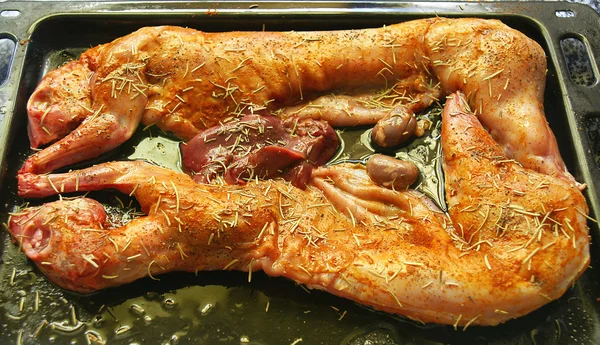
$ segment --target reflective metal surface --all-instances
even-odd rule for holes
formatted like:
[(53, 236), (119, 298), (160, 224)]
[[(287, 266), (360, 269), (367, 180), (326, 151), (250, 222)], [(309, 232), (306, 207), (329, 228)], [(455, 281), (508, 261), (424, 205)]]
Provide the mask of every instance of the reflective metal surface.
[[(600, 343), (600, 278), (593, 268), (589, 269), (566, 295), (529, 315), (496, 327), (470, 327), (465, 331), (448, 326), (420, 325), (389, 314), (379, 313), (321, 292), (307, 290), (287, 280), (255, 273), (249, 283), (247, 273), (223, 272), (176, 273), (163, 276), (159, 282), (147, 279), (89, 296), (76, 295), (51, 285), (11, 242), (7, 232), (1, 231), (0, 239), (0, 342), (11, 344), (244, 344), (591, 344)], [(187, 26), (207, 31), (252, 30), (304, 30), (372, 27), (435, 15), (497, 18), (529, 35), (545, 48), (549, 60), (545, 107), (549, 121), (570, 171), (581, 181), (588, 184), (587, 195), (594, 217), (598, 217), (600, 189), (599, 141), (600, 97), (596, 59), (600, 56), (600, 18), (590, 7), (562, 2), (341, 2), (176, 2), (104, 2), (96, 1), (36, 2), (0, 2), (0, 34), (17, 42), (7, 82), (0, 86), (0, 221), (6, 222), (8, 213), (25, 201), (16, 196), (16, 172), (30, 151), (26, 133), (26, 101), (41, 77), (49, 70), (77, 56), (82, 50), (126, 34), (142, 26), (168, 24)], [(170, 157), (161, 157), (173, 142), (158, 131), (148, 133), (140, 130), (132, 140), (99, 160), (125, 159), (133, 154), (167, 165), (178, 164)], [(571, 76), (565, 58), (564, 38), (576, 38), (582, 42), (591, 66), (591, 82), (579, 83), (577, 76)], [(127, 221), (136, 210), (136, 203), (126, 196), (110, 192), (90, 194), (108, 206), (113, 217)], [(371, 150), (361, 137), (368, 128), (345, 134), (348, 158), (361, 160)], [(599, 267), (600, 240), (597, 225), (590, 222), (592, 237), (592, 267)], [(434, 147), (436, 134), (432, 132), (427, 145)]]

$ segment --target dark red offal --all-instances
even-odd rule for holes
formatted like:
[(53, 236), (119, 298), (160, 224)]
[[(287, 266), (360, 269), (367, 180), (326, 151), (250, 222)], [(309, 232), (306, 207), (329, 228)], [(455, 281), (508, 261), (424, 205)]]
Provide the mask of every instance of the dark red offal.
[(264, 179), (281, 177), (289, 181), (298, 188), (304, 188), (308, 182), (313, 168), (324, 164), (336, 153), (338, 146), (338, 136), (330, 125), (323, 121), (293, 117), (282, 120), (276, 116), (252, 114), (230, 122), (206, 130), (181, 146), (184, 170), (193, 175), (196, 182), (209, 183), (220, 177), (228, 184), (243, 184), (255, 178)]

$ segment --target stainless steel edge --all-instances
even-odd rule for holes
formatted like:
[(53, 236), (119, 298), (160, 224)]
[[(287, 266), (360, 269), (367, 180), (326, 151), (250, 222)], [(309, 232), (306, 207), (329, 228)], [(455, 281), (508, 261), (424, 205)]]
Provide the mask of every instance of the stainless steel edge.
[(10, 149), (13, 137), (15, 135), (14, 126), (16, 110), (19, 103), (24, 104), (28, 96), (22, 89), (20, 82), (24, 68), (25, 58), (27, 54), (27, 32), (20, 29), (20, 26), (14, 24), (9, 30), (3, 29), (0, 31), (5, 37), (10, 38), (16, 42), (15, 50), (12, 59), (9, 71), (8, 79), (4, 85), (0, 86), (0, 189), (6, 173), (8, 162), (5, 160)]
[[(567, 118), (569, 126), (569, 131), (573, 137), (573, 142), (581, 144), (573, 146), (577, 159), (577, 166), (576, 177), (588, 185), (584, 192), (587, 196), (592, 210), (598, 216), (600, 212), (600, 170), (596, 165), (591, 150), (591, 144), (585, 132), (585, 121), (590, 116), (598, 116), (600, 112), (600, 88), (598, 68), (598, 59), (600, 59), (600, 17), (596, 11), (585, 5), (557, 2), (552, 5), (553, 11), (571, 10), (576, 16), (565, 18), (554, 15), (546, 16), (540, 21), (544, 30), (545, 38), (553, 52), (549, 58), (556, 67), (563, 99), (567, 109)], [(586, 45), (597, 81), (591, 86), (578, 85), (570, 78), (567, 65), (560, 46), (560, 40), (571, 37), (578, 38)]]
[[(317, 16), (324, 18), (347, 15), (380, 14), (391, 17), (398, 15), (399, 20), (439, 15), (450, 16), (472, 16), (492, 18), (524, 18), (538, 26), (551, 52), (550, 57), (560, 79), (560, 91), (567, 109), (567, 122), (574, 141), (583, 144), (574, 146), (578, 177), (588, 184), (587, 194), (590, 205), (598, 218), (600, 211), (600, 172), (588, 150), (589, 146), (588, 138), (580, 126), (588, 115), (600, 114), (600, 93), (598, 84), (587, 87), (578, 85), (569, 79), (567, 70), (560, 48), (560, 39), (569, 36), (579, 37), (588, 45), (594, 65), (600, 58), (600, 16), (590, 8), (584, 5), (561, 2), (445, 2), (354, 1), (344, 2), (322, 1), (301, 2), (295, 1), (179, 1), (175, 2), (153, 1), (129, 1), (107, 2), (90, 1), (56, 2), (8, 1), (0, 3), (0, 11), (18, 9), (21, 14), (16, 18), (0, 18), (0, 33), (7, 33), (24, 44), (18, 44), (8, 81), (0, 90), (0, 189), (8, 163), (6, 159), (16, 127), (25, 123), (25, 104), (30, 91), (27, 86), (19, 85), (26, 70), (25, 61), (28, 50), (27, 40), (40, 24), (47, 20), (63, 16), (92, 17), (109, 17), (126, 16), (143, 21), (148, 14), (172, 18), (194, 16), (200, 19), (215, 15), (231, 17), (263, 18), (276, 16), (282, 18)], [(554, 13), (559, 10), (572, 10), (577, 16), (570, 18), (559, 18)]]

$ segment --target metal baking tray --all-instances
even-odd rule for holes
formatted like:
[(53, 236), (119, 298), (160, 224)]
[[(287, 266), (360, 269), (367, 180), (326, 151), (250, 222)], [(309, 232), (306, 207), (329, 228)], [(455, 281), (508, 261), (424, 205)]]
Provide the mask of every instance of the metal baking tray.
[[(600, 264), (599, 232), (596, 223), (590, 222), (592, 241), (592, 265), (563, 297), (526, 316), (495, 327), (472, 327), (455, 330), (450, 326), (421, 325), (396, 316), (373, 311), (346, 300), (316, 291), (308, 291), (288, 280), (255, 273), (250, 284), (245, 273), (227, 272), (171, 273), (158, 282), (146, 279), (91, 295), (79, 295), (59, 289), (47, 281), (10, 240), (7, 231), (0, 231), (0, 341), (4, 344), (97, 344), (95, 338), (111, 344), (415, 344), (600, 344), (600, 276), (596, 272)], [(436, 16), (497, 18), (541, 43), (548, 56), (547, 84), (545, 102), (547, 116), (569, 170), (588, 187), (585, 192), (594, 218), (600, 213), (600, 96), (596, 58), (600, 56), (600, 16), (587, 6), (561, 2), (361, 2), (241, 2), (229, 1), (207, 2), (48, 2), (8, 1), (0, 3), (0, 38), (16, 43), (8, 69), (8, 78), (0, 87), (0, 220), (6, 222), (8, 213), (24, 201), (16, 196), (16, 172), (30, 151), (26, 133), (26, 101), (43, 75), (91, 46), (110, 41), (144, 26), (169, 24), (191, 27), (206, 31), (252, 30), (318, 30), (374, 27), (413, 19)], [(588, 60), (588, 82), (583, 83), (568, 68), (578, 65), (566, 43), (574, 38), (583, 48), (583, 60)], [(99, 160), (125, 159), (148, 133), (139, 131), (132, 140)], [(110, 206), (117, 216), (128, 217), (128, 212), (117, 211), (115, 193), (105, 192), (91, 195)]]

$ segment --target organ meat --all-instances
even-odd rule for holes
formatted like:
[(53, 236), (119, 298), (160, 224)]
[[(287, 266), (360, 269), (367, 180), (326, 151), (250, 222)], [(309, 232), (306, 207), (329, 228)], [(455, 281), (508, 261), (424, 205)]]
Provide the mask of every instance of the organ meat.
[(338, 147), (338, 137), (334, 130), (326, 122), (308, 119), (301, 120), (294, 116), (282, 122), (279, 118), (268, 115), (247, 115), (239, 119), (206, 130), (181, 146), (184, 168), (194, 174), (194, 180), (203, 183), (210, 183), (220, 176), (229, 184), (243, 183), (256, 178), (266, 179), (281, 176), (297, 187), (304, 188), (309, 179), (313, 167), (325, 164), (335, 153)]
[(113, 188), (136, 197), (146, 215), (118, 228), (109, 228), (101, 204), (86, 198), (58, 201), (22, 210), (10, 219), (10, 231), (25, 253), (55, 283), (65, 288), (81, 292), (89, 292), (126, 283), (145, 276), (160, 280), (159, 274), (171, 271), (224, 270), (262, 270), (271, 276), (285, 276), (309, 287), (323, 290), (387, 312), (398, 313), (420, 321), (459, 325), (493, 325), (525, 314), (561, 296), (589, 264), (589, 238), (586, 223), (587, 205), (580, 191), (563, 179), (530, 170), (507, 158), (472, 113), (468, 112), (461, 97), (456, 93), (447, 102), (443, 113), (442, 144), (449, 217), (423, 195), (411, 190), (396, 191), (379, 186), (371, 181), (362, 165), (343, 165), (316, 169), (306, 190), (300, 190), (281, 180), (253, 181), (243, 186), (197, 184), (189, 176), (140, 162), (113, 162), (62, 174), (38, 175), (24, 172), (18, 176), (18, 192), (23, 197), (42, 197), (58, 193)]
[[(146, 125), (154, 124), (186, 140), (227, 118), (236, 117), (248, 110), (265, 109), (285, 117), (294, 115), (325, 120), (334, 126), (341, 125), (373, 124), (401, 104), (417, 113), (450, 92), (461, 90), (507, 156), (534, 170), (563, 178), (573, 184), (578, 184), (566, 170), (553, 135), (545, 119), (543, 110), (546, 58), (542, 47), (524, 35), (495, 20), (429, 18), (375, 29), (309, 32), (246, 32), (206, 33), (178, 27), (149, 27), (84, 52), (78, 61), (67, 64), (43, 79), (28, 103), (30, 141), (34, 147), (50, 143), (66, 134), (63, 138), (28, 158), (21, 172), (43, 173), (80, 161), (92, 158), (119, 145), (129, 138), (140, 122)], [(66, 129), (77, 128), (68, 134)]]

